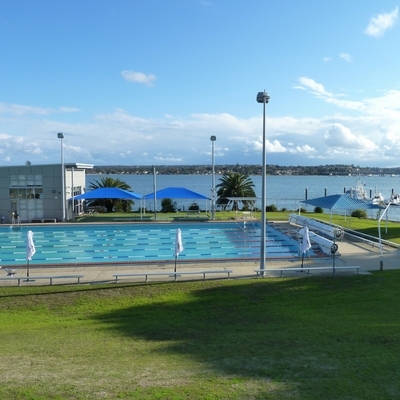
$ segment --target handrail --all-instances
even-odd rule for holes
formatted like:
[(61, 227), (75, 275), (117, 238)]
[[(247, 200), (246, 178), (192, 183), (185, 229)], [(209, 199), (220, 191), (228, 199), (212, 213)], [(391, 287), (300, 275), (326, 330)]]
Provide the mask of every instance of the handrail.
[[(383, 239), (379, 239), (378, 237), (365, 234), (361, 232), (357, 231), (332, 223), (331, 224), (331, 225), (341, 229), (347, 234), (356, 237), (361, 237), (371, 241), (379, 245), (380, 240), (382, 242), (381, 243), (394, 248), (400, 249), (400, 244), (395, 243), (388, 240)], [(318, 220), (318, 221), (323, 222), (325, 221), (322, 221)]]

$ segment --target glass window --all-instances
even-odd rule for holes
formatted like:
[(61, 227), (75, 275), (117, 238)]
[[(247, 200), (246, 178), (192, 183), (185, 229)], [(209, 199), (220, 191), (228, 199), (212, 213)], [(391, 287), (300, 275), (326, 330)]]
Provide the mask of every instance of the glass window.
[(18, 175), (10, 175), (10, 187), (14, 187), (18, 186)]

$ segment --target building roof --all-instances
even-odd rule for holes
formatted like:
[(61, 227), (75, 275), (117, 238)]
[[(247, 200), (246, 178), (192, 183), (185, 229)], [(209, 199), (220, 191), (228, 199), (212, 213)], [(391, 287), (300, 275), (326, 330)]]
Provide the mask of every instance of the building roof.
[(341, 194), (338, 194), (300, 201), (305, 204), (313, 206), (331, 210), (343, 210), (366, 209), (378, 209), (383, 207), (373, 204), (370, 202), (353, 198), (347, 195)]
[[(173, 198), (186, 199), (202, 199), (206, 200), (210, 198), (201, 194), (185, 188), (181, 187), (168, 187), (163, 189), (162, 189), (155, 192), (156, 198), (170, 198), (175, 199)], [(154, 193), (152, 193), (147, 195), (143, 196), (144, 199), (154, 199)]]
[(73, 197), (77, 200), (82, 199), (117, 199), (134, 200), (141, 199), (142, 195), (127, 191), (119, 188), (113, 187), (106, 187), (102, 188), (99, 188), (92, 190), (80, 195)]

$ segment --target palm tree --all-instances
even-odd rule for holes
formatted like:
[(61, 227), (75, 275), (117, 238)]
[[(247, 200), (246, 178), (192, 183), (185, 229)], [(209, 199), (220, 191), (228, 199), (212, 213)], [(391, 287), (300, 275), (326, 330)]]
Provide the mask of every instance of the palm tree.
[[(225, 210), (231, 201), (227, 197), (256, 197), (253, 187), (255, 186), (250, 178), (246, 175), (240, 173), (234, 172), (228, 172), (220, 178), (221, 183), (216, 185), (218, 198), (217, 201), (217, 205), (222, 205)], [(241, 200), (242, 204), (247, 208), (254, 205), (254, 200)], [(232, 209), (236, 211), (238, 210), (238, 201), (233, 201)]]
[[(135, 201), (126, 199), (95, 199), (89, 201), (88, 206), (93, 207), (101, 206), (106, 208), (107, 212), (111, 212), (115, 209), (120, 209), (125, 212), (130, 212)], [(101, 177), (100, 181), (96, 180), (89, 185), (89, 189), (92, 190), (100, 188), (105, 188), (114, 187), (125, 190), (131, 190), (131, 187), (127, 183), (120, 180), (119, 178)]]

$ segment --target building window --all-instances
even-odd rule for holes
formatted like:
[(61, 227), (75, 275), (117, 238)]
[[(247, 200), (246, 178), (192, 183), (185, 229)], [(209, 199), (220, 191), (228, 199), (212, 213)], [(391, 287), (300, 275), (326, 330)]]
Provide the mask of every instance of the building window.
[(36, 218), (43, 218), (43, 194), (42, 181), (43, 183), (42, 175), (10, 175), (10, 201), (11, 211), (17, 211), (22, 221), (29, 221)]

